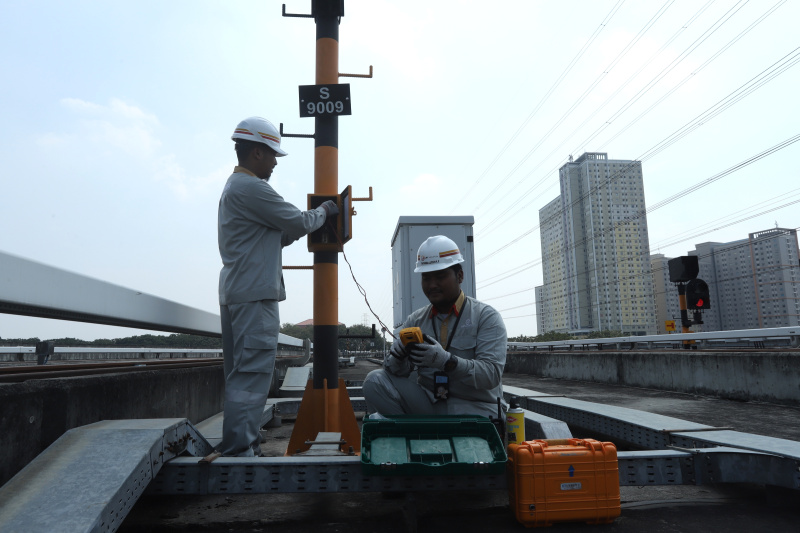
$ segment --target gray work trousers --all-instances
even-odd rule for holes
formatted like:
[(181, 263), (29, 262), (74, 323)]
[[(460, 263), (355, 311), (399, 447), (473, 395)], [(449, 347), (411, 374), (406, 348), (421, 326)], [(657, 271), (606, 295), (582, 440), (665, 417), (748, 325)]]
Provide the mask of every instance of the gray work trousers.
[(497, 408), (496, 404), (473, 401), (455, 397), (451, 397), (445, 401), (433, 401), (432, 393), (428, 393), (416, 380), (416, 371), (408, 377), (398, 377), (383, 369), (370, 371), (362, 384), (362, 390), (369, 412), (377, 412), (383, 415), (400, 415), (404, 414), (419, 415), (477, 415), (489, 417), (497, 417)]
[(280, 325), (278, 300), (263, 300), (252, 302), (220, 306), (223, 344), (224, 369), (226, 382), (222, 441), (218, 450), (225, 456), (251, 457), (260, 453), (259, 431), (264, 408), (268, 395), (275, 363)]

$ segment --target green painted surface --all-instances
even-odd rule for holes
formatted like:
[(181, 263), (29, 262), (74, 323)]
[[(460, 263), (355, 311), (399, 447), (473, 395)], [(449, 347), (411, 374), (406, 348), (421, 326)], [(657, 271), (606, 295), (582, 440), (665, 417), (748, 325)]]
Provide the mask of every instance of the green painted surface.
[(403, 464), (409, 462), (408, 450), (406, 444), (406, 439), (403, 437), (381, 437), (373, 440), (370, 452), (370, 458), (372, 463), (379, 464), (393, 463), (394, 464)]
[(463, 463), (476, 463), (480, 462), (487, 463), (494, 461), (494, 456), (488, 442), (484, 439), (479, 437), (461, 436), (455, 436), (452, 439), (457, 461)]
[(413, 439), (409, 441), (409, 445), (412, 461), (443, 463), (452, 461), (453, 452), (449, 439)]

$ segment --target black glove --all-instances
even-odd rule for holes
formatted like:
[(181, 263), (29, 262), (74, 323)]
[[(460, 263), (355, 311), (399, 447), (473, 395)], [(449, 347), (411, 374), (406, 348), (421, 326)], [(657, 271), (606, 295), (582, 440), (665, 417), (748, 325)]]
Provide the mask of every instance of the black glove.
[(407, 357), (407, 354), (402, 343), (399, 339), (395, 339), (390, 350), (390, 354), (398, 359), (403, 360)]

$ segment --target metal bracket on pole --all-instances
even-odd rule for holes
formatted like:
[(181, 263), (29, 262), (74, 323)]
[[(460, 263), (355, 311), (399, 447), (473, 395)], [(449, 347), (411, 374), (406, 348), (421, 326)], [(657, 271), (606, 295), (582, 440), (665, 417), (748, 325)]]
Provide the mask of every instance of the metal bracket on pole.
[(358, 74), (338, 73), (339, 78), (340, 77), (364, 78), (372, 78), (373, 76), (373, 67), (371, 64), (369, 67), (369, 74)]
[(373, 191), (371, 185), (369, 188), (369, 196), (366, 198), (352, 198), (352, 201), (373, 201)]
[[(353, 197), (352, 200), (353, 202), (358, 201), (373, 201), (373, 193), (371, 185), (369, 188), (369, 196), (365, 198), (357, 198)], [(352, 208), (351, 208), (353, 216), (357, 215), (356, 209)]]
[(304, 138), (315, 138), (315, 134), (292, 134), (284, 133), (283, 128), (283, 123), (280, 123), (279, 129), (281, 137)]
[(313, 12), (312, 14), (295, 14), (287, 13), (286, 10), (286, 5), (282, 3), (282, 16), (286, 17), (307, 18), (314, 18)]

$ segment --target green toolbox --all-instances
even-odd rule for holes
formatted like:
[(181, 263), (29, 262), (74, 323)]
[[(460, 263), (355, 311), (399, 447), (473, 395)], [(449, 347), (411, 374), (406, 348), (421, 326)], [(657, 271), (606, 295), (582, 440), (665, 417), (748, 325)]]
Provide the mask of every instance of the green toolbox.
[(500, 474), (504, 472), (507, 457), (504, 445), (494, 425), (488, 418), (480, 416), (426, 416), (396, 415), (380, 419), (365, 419), (362, 425), (361, 438), (361, 461), (363, 473), (367, 475), (398, 475), (407, 476)]

